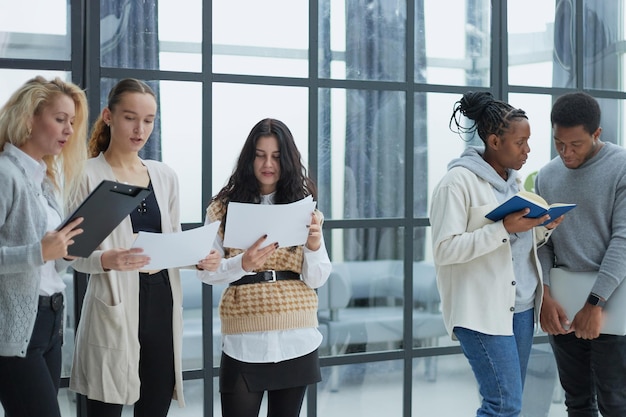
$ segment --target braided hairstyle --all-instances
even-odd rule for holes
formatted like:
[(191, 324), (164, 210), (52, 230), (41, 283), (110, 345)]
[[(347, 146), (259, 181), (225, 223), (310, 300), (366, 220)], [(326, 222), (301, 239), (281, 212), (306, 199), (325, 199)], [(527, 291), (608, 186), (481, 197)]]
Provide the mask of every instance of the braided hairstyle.
[[(484, 144), (491, 133), (501, 137), (510, 126), (511, 121), (522, 118), (528, 119), (525, 111), (516, 108), (505, 102), (495, 99), (491, 93), (487, 92), (470, 92), (464, 94), (462, 98), (455, 103), (453, 112), (449, 124), (450, 129), (460, 135), (464, 133), (473, 134), (476, 130)], [(470, 126), (464, 125), (461, 115), (473, 121)]]

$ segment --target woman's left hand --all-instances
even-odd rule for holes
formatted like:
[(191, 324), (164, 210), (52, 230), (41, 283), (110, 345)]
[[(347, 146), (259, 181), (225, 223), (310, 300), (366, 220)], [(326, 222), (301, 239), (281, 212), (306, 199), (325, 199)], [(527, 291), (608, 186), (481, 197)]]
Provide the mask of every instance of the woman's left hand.
[(306, 246), (309, 250), (316, 251), (320, 248), (322, 235), (321, 224), (320, 220), (316, 214), (317, 213), (312, 213), (312, 218), (311, 222), (309, 226), (309, 230), (308, 237), (306, 242)]
[(202, 270), (216, 271), (220, 264), (222, 257), (219, 252), (215, 250), (211, 250), (211, 252), (204, 259), (200, 260), (196, 266), (197, 269)]
[(550, 223), (545, 226), (547, 229), (552, 230), (554, 229), (564, 220), (565, 216), (566, 215), (562, 215)]

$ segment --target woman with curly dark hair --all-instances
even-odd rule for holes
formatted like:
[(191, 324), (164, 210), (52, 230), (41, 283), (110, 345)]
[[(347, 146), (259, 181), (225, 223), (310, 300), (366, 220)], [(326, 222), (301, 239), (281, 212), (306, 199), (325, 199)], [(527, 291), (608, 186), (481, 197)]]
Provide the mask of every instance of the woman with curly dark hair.
[(533, 338), (534, 325), (538, 320), (542, 297), (542, 276), (537, 255), (537, 245), (543, 243), (549, 235), (548, 229), (556, 227), (562, 218), (555, 219), (545, 227), (538, 227), (550, 217), (526, 218), (528, 208), (511, 214), (494, 223), (484, 215), (520, 190), (520, 182), (517, 172), (525, 162), (529, 152), (530, 127), (525, 112), (495, 98), (489, 92), (467, 92), (456, 104), (450, 123), (456, 125), (456, 132), (478, 133), (485, 147), (467, 147), (460, 157), (449, 163), (447, 173), (434, 190), (431, 211), (433, 251), (445, 325), (450, 335), (459, 341), (477, 380), (482, 400), (477, 416), (515, 417), (521, 413), (522, 391)]
[[(199, 277), (205, 282), (211, 284), (225, 283), (230, 284), (222, 295), (219, 308), (222, 334), (222, 354), (220, 368), (220, 387), (223, 415), (231, 417), (258, 416), (264, 392), (268, 392), (268, 415), (298, 417), (307, 385), (321, 381), (317, 350), (323, 338), (317, 329), (317, 296), (314, 289), (324, 284), (330, 273), (330, 263), (325, 247), (321, 230), (323, 215), (317, 210), (312, 214), (308, 238), (304, 245), (284, 248), (271, 244), (263, 246), (267, 236), (262, 236), (247, 251), (223, 247), (224, 229), (229, 202), (265, 204), (282, 204), (295, 202), (309, 195), (316, 199), (316, 186), (307, 174), (291, 133), (285, 124), (275, 119), (263, 119), (253, 127), (243, 147), (234, 171), (227, 184), (212, 200), (207, 210), (206, 223), (221, 221), (215, 248), (224, 256), (217, 271), (199, 271)], [(198, 267), (204, 268), (202, 261)]]

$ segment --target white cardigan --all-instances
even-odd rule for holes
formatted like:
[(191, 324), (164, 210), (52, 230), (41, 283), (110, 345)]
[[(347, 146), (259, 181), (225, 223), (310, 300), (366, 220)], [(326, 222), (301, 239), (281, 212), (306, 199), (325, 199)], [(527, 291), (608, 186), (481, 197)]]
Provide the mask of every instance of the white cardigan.
[[(453, 328), (457, 326), (492, 335), (511, 335), (515, 302), (515, 280), (509, 234), (501, 221), (493, 222), (485, 218), (485, 214), (497, 206), (498, 202), (491, 185), (464, 167), (456, 167), (451, 169), (434, 190), (431, 206), (432, 241), (438, 288), (441, 296), (443, 317), (447, 331), (454, 340)], [(539, 278), (535, 298), (535, 321), (538, 321), (543, 292), (541, 268), (537, 256), (537, 244), (544, 243), (551, 233), (544, 227), (537, 227), (531, 257)]]
[[(88, 258), (77, 260), (73, 266), (78, 271), (91, 274), (84, 301), (76, 338), (76, 344), (70, 382), (70, 389), (98, 401), (117, 404), (133, 404), (140, 398), (140, 383), (138, 370), (140, 353), (138, 336), (139, 316), (139, 273), (135, 271), (103, 271), (100, 259), (104, 251), (115, 248), (130, 248), (134, 240), (131, 220), (128, 215), (121, 223)], [(159, 161), (143, 160), (143, 164), (147, 167), (161, 215), (162, 233), (180, 231), (180, 216), (178, 180), (174, 170)], [(172, 320), (175, 374), (175, 389), (172, 396), (178, 400), (180, 406), (184, 406), (181, 356), (182, 334), (182, 294), (179, 269), (168, 269), (173, 299), (173, 316)], [(85, 169), (85, 179), (81, 185), (80, 194), (83, 198), (104, 179), (115, 180), (114, 173), (101, 153), (98, 157), (88, 160)]]

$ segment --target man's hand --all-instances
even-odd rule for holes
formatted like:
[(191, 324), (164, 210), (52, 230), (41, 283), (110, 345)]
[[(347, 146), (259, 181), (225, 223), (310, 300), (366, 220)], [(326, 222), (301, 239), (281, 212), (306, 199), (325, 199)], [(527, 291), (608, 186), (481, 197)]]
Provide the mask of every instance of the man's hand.
[(575, 333), (576, 337), (589, 340), (599, 337), (604, 318), (602, 307), (592, 305), (586, 302), (584, 306), (576, 315), (572, 323), (571, 328)]
[(551, 335), (561, 335), (569, 333), (572, 331), (572, 327), (570, 326), (570, 322), (562, 306), (555, 300), (551, 297), (549, 285), (544, 285), (544, 292), (542, 305), (540, 315), (540, 320), (541, 328), (547, 333)]

